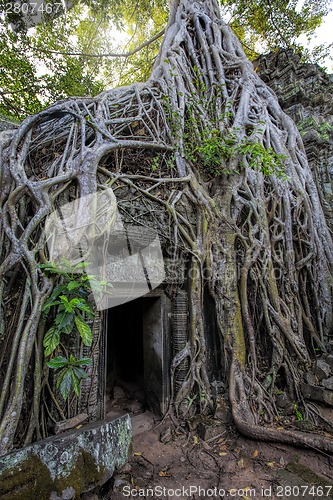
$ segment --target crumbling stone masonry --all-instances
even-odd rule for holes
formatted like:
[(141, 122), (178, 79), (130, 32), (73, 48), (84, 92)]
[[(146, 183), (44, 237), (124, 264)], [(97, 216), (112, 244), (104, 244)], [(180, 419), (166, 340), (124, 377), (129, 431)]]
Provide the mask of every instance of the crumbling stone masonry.
[(255, 61), (254, 65), (260, 77), (276, 94), (282, 108), (295, 122), (301, 134), (309, 164), (313, 173), (327, 220), (331, 228), (333, 219), (333, 75), (327, 75), (317, 64), (302, 63), (299, 56), (291, 50), (282, 50), (261, 56)]

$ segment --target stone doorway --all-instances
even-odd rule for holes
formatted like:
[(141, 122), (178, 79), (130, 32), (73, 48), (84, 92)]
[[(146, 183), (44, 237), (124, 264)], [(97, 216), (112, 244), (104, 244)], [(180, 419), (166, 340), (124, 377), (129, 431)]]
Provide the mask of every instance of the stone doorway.
[[(116, 402), (116, 406), (120, 406), (132, 408), (134, 413), (148, 409), (163, 416), (167, 410), (170, 398), (170, 374), (169, 369), (171, 360), (170, 307), (170, 301), (163, 293), (154, 291), (153, 293), (110, 309), (107, 314), (106, 365), (106, 397)], [(117, 397), (121, 403), (117, 402)]]

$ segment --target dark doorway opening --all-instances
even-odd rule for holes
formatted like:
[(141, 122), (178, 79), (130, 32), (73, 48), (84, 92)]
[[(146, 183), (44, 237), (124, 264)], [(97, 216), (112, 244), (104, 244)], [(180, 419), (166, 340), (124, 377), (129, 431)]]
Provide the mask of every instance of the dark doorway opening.
[(168, 405), (170, 389), (169, 385), (170, 341), (170, 302), (163, 294), (145, 296), (113, 308), (109, 310), (107, 320), (107, 357), (106, 361), (107, 377), (106, 391), (112, 405), (136, 414), (148, 409), (163, 415), (166, 411)]
[(143, 309), (142, 298), (130, 302), (113, 308), (109, 311), (108, 326), (109, 341), (108, 346), (107, 371), (113, 378), (113, 383), (120, 379), (127, 382), (141, 382), (143, 385), (143, 374), (144, 370), (143, 361)]

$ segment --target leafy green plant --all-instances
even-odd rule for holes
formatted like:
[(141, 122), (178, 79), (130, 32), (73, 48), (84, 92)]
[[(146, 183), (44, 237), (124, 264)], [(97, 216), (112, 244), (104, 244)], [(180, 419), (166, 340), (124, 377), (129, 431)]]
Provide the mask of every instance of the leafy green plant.
[(151, 169), (152, 171), (156, 171), (158, 168), (160, 164), (160, 160), (158, 156), (156, 156), (152, 159), (151, 164)]
[(79, 396), (80, 392), (80, 384), (81, 380), (87, 378), (87, 373), (81, 368), (91, 365), (91, 358), (85, 358), (77, 359), (71, 354), (68, 359), (62, 356), (58, 356), (47, 362), (47, 366), (54, 369), (61, 369), (61, 370), (57, 378), (56, 386), (60, 391), (65, 401), (73, 388), (76, 395)]
[(200, 392), (200, 402), (202, 403), (206, 401), (207, 397), (205, 393), (204, 392)]
[(193, 71), (194, 75), (193, 82), (195, 86), (200, 93), (204, 93), (207, 89), (207, 87), (204, 82), (203, 74), (201, 73), (196, 65), (193, 65)]
[(83, 345), (90, 346), (92, 341), (92, 335), (91, 330), (83, 315), (85, 312), (86, 318), (93, 318), (92, 304), (87, 298), (90, 292), (89, 281), (85, 281), (85, 276), (69, 274), (66, 270), (61, 269), (53, 263), (39, 266), (48, 274), (54, 274), (62, 277), (62, 282), (55, 287), (51, 295), (44, 305), (42, 311), (44, 317), (46, 318), (51, 308), (55, 308), (55, 316), (54, 323), (45, 334), (43, 344), (45, 349), (44, 354), (46, 356), (52, 354), (59, 344), (61, 334), (72, 334), (75, 325), (76, 326), (82, 339)]
[(195, 401), (197, 397), (197, 395), (192, 395), (194, 396), (189, 395), (186, 399), (186, 406), (187, 404), (188, 408), (192, 408), (191, 407)]
[(295, 412), (296, 417), (298, 421), (302, 421), (303, 420), (303, 416), (301, 412), (298, 408), (297, 404), (295, 404), (294, 403), (293, 408)]
[(185, 144), (186, 158), (193, 163), (197, 162), (207, 171), (213, 175), (229, 175), (230, 173), (239, 174), (239, 171), (230, 166), (231, 160), (239, 156), (239, 166), (244, 167), (245, 161), (250, 168), (261, 172), (265, 175), (275, 175), (285, 180), (287, 179), (283, 166), (284, 155), (278, 155), (271, 147), (266, 149), (262, 144), (250, 140), (246, 138), (239, 142), (235, 134), (231, 132), (222, 135), (220, 131), (216, 129), (209, 130), (205, 129), (202, 133), (201, 137), (199, 141), (194, 141), (190, 131), (186, 136), (186, 140)]
[(275, 175), (285, 179), (287, 178), (283, 168), (283, 161), (286, 157), (283, 155), (279, 155), (270, 147), (266, 149), (262, 144), (248, 141), (244, 141), (236, 147), (237, 153), (247, 158), (248, 164), (251, 169), (261, 171), (265, 176), (270, 175)]
[[(93, 275), (80, 274), (76, 272), (85, 267), (85, 263), (80, 263), (74, 266), (64, 258), (60, 267), (52, 262), (38, 266), (48, 275), (55, 276), (57, 283), (48, 299), (43, 306), (42, 313), (45, 320), (53, 311), (53, 325), (45, 332), (43, 343), (45, 357), (51, 356), (60, 345), (62, 334), (69, 335), (78, 332), (83, 345), (89, 347), (92, 343), (92, 332), (87, 320), (94, 318), (95, 314), (90, 297), (91, 292), (99, 293), (107, 291), (108, 282)], [(91, 363), (90, 358), (75, 359), (72, 354), (68, 357), (56, 356), (46, 363), (51, 368), (56, 369), (63, 368), (58, 375), (56, 384), (65, 400), (66, 400), (72, 387), (78, 396), (80, 382), (86, 375), (82, 367), (87, 366)]]
[(223, 173), (222, 163), (231, 158), (234, 153), (232, 147), (235, 143), (235, 140), (232, 136), (227, 139), (223, 139), (219, 131), (215, 129), (211, 130), (204, 130), (200, 142), (194, 146), (192, 145), (192, 141), (186, 141), (186, 154), (188, 159), (193, 162), (193, 161), (198, 160), (204, 169), (208, 169), (213, 174), (218, 174)]
[[(231, 161), (236, 158), (240, 161), (234, 163), (243, 169), (246, 163), (253, 170), (260, 171), (264, 176), (275, 175), (286, 181), (287, 177), (284, 171), (283, 163), (286, 157), (275, 152), (272, 147), (266, 148), (259, 142), (254, 141), (248, 135), (240, 140), (236, 133), (240, 130), (235, 127), (231, 129), (227, 126), (223, 133), (218, 128), (214, 128), (214, 122), (207, 126), (202, 130), (198, 130), (198, 125), (196, 121), (196, 107), (198, 103), (198, 97), (196, 93), (188, 97), (187, 116), (185, 120), (184, 140), (185, 156), (188, 161), (198, 164), (212, 175), (240, 174)], [(220, 121), (227, 124), (234, 116), (231, 103), (227, 103), (223, 112), (220, 117)], [(194, 65), (194, 72), (196, 87), (204, 92), (203, 78)], [(205, 101), (199, 97), (199, 104), (207, 109)], [(213, 117), (216, 109), (213, 105)], [(221, 94), (221, 87), (216, 93)], [(261, 134), (263, 129), (257, 129)], [(259, 124), (265, 123), (259, 120)], [(211, 99), (211, 104), (215, 101)]]

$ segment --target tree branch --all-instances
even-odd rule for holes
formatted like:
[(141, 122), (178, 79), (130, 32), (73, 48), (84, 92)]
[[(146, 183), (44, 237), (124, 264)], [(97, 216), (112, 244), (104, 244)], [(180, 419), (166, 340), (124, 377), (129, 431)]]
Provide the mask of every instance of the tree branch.
[(158, 39), (165, 34), (165, 28), (155, 35), (149, 40), (143, 43), (131, 51), (123, 53), (110, 53), (94, 54), (78, 52), (73, 52), (59, 51), (44, 49), (38, 49), (39, 52), (49, 53), (54, 54), (72, 56), (79, 56), (95, 58), (114, 57), (122, 57), (126, 58), (132, 56)]

